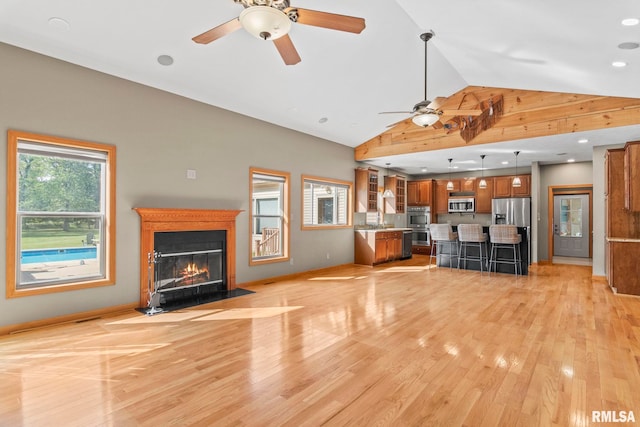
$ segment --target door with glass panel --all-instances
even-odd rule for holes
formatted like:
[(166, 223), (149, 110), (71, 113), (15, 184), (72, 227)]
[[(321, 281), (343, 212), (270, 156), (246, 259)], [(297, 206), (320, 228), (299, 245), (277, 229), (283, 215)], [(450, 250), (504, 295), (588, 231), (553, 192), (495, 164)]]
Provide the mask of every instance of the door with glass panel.
[(590, 221), (589, 214), (589, 195), (585, 194), (577, 195), (554, 195), (554, 201), (553, 246), (554, 256), (577, 257), (589, 258), (589, 234), (591, 231), (589, 228)]

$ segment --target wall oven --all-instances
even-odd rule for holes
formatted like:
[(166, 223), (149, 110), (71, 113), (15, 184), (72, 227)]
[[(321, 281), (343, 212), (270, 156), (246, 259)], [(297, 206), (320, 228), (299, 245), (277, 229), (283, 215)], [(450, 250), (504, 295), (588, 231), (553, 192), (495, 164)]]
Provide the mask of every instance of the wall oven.
[(430, 246), (430, 233), (428, 227), (417, 229), (415, 227), (412, 231), (412, 246)]
[(408, 225), (412, 230), (412, 246), (430, 246), (430, 238), (429, 227), (431, 220), (430, 207), (418, 206), (408, 206), (407, 209), (408, 221)]
[(407, 213), (408, 217), (407, 220), (409, 227), (413, 228), (416, 227), (428, 227), (431, 222), (430, 207), (418, 206), (407, 206)]

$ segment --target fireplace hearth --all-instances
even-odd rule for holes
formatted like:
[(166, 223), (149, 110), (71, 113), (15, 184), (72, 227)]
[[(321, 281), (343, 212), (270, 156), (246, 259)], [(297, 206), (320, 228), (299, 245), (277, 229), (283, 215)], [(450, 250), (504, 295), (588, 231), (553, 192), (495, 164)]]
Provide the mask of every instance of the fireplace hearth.
[(189, 306), (218, 299), (222, 295), (235, 294), (235, 218), (241, 211), (229, 210), (174, 209), (160, 208), (133, 208), (141, 216), (140, 273), (140, 305), (148, 309), (148, 315), (162, 309)]

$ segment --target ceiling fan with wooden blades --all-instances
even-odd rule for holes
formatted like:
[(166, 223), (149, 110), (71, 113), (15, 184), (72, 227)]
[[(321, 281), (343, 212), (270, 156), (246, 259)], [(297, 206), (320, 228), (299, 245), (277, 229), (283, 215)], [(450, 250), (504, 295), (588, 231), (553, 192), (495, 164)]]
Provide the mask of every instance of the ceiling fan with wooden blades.
[(241, 28), (260, 39), (273, 41), (285, 64), (292, 65), (299, 63), (301, 59), (288, 34), (292, 24), (295, 23), (360, 34), (365, 27), (365, 20), (361, 18), (299, 8), (290, 6), (289, 0), (232, 0), (245, 8), (238, 17), (211, 29), (193, 38), (194, 42), (202, 44), (210, 43)]
[[(424, 61), (424, 99), (413, 106), (412, 111), (396, 111), (382, 112), (378, 114), (408, 114), (412, 115), (411, 119), (413, 123), (421, 127), (428, 127), (441, 128), (444, 126), (440, 122), (441, 115), (452, 116), (457, 116), (461, 115), (472, 116), (476, 116), (481, 114), (483, 110), (477, 109), (443, 109), (439, 107), (446, 102), (447, 98), (437, 98), (433, 101), (428, 100), (427, 93), (427, 45), (429, 40), (435, 35), (433, 31), (429, 31), (420, 35), (421, 40), (423, 40), (425, 48)], [(404, 119), (387, 127), (392, 127), (402, 122), (408, 119)]]

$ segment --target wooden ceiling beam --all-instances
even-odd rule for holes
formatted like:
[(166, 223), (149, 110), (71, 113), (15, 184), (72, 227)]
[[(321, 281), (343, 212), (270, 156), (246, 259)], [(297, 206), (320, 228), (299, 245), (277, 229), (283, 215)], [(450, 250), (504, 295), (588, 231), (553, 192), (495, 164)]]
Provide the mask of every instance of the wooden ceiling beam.
[(463, 141), (458, 130), (447, 134), (446, 129), (420, 128), (413, 125), (410, 118), (355, 148), (355, 159), (359, 161), (393, 155), (460, 147), (480, 144), (501, 142), (623, 126), (640, 124), (640, 99), (531, 91), (478, 87), (470, 86), (441, 102), (440, 108), (446, 109), (456, 108), (469, 98), (466, 94), (473, 92), (474, 96), (471, 100), (482, 99), (500, 95), (504, 96), (504, 116), (491, 128), (484, 131), (468, 142)]

